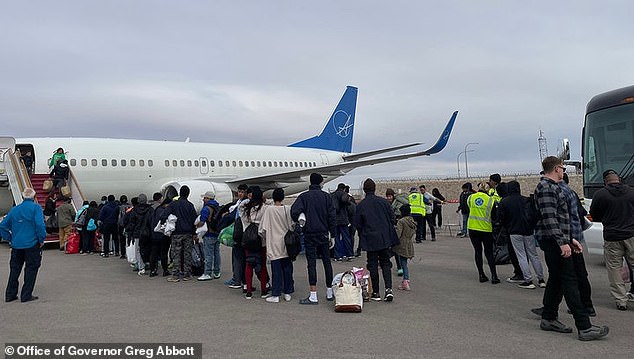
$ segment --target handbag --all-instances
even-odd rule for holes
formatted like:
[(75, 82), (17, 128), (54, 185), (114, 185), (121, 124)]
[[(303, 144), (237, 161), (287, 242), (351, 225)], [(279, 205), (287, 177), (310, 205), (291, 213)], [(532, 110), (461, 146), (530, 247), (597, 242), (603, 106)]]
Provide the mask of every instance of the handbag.
[(234, 223), (231, 223), (230, 225), (224, 228), (220, 231), (219, 236), (220, 243), (227, 246), (232, 247), (234, 243)]
[(362, 311), (363, 302), (362, 289), (357, 280), (355, 274), (350, 271), (345, 271), (340, 279), (339, 284), (333, 287), (335, 298), (335, 312), (353, 312), (357, 313)]
[(47, 179), (43, 182), (42, 189), (42, 190), (46, 192), (50, 192), (53, 187), (53, 182), (51, 179)]
[(300, 253), (301, 248), (300, 237), (298, 233), (292, 230), (288, 230), (284, 237), (284, 240), (287, 253), (292, 262), (293, 261), (296, 260), (297, 255)]

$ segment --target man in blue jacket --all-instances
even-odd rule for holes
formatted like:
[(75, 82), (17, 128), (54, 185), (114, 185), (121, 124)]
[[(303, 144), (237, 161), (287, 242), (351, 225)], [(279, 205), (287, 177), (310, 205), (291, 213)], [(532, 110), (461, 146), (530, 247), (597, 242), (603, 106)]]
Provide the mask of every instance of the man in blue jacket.
[(171, 235), (172, 242), (171, 245), (171, 251), (173, 259), (173, 267), (172, 276), (166, 279), (170, 282), (178, 282), (191, 280), (192, 257), (193, 241), (195, 236), (195, 222), (197, 214), (193, 204), (188, 199), (190, 192), (190, 188), (186, 185), (179, 188), (179, 199), (172, 202), (163, 213), (160, 220), (163, 222), (172, 214), (177, 217), (175, 228)]
[(18, 280), (23, 266), (25, 264), (24, 282), (20, 296), (21, 302), (29, 302), (39, 298), (32, 295), (42, 256), (41, 248), (43, 245), (46, 234), (42, 209), (34, 200), (36, 192), (31, 188), (26, 188), (22, 194), (24, 201), (12, 209), (0, 224), (0, 236), (9, 241), (11, 246), (10, 273), (5, 295), (5, 302), (17, 301), (19, 284)]
[(325, 272), (326, 288), (327, 288), (326, 297), (328, 301), (333, 300), (332, 284), (333, 276), (332, 265), (330, 261), (329, 248), (329, 238), (334, 237), (336, 224), (335, 217), (335, 209), (333, 205), (331, 196), (320, 188), (323, 181), (323, 177), (317, 173), (310, 174), (310, 183), (309, 190), (299, 195), (291, 208), (291, 218), (298, 223), (300, 214), (304, 214), (306, 218), (303, 230), (305, 237), (305, 249), (309, 279), (310, 297), (300, 300), (300, 304), (318, 304), (317, 293), (317, 286), (316, 261), (318, 252), (321, 256)]

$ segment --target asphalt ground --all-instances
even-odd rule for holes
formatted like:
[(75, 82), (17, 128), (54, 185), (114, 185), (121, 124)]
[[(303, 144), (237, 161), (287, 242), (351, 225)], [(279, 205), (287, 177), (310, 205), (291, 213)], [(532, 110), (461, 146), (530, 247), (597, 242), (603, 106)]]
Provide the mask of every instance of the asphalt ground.
[[(0, 303), (0, 342), (99, 343), (130, 342), (202, 342), (203, 357), (320, 358), (338, 357), (351, 358), (604, 358), (631, 357), (634, 305), (626, 312), (617, 311), (608, 291), (607, 275), (599, 257), (587, 258), (597, 316), (592, 322), (611, 326), (609, 337), (593, 342), (578, 342), (575, 334), (561, 334), (539, 330), (539, 319), (529, 309), (541, 305), (542, 289), (526, 290), (503, 281), (513, 271), (510, 265), (497, 267), (503, 284), (479, 283), (473, 259), (473, 250), (468, 240), (450, 237), (441, 230), (436, 242), (427, 241), (415, 246), (416, 256), (410, 264), (412, 291), (406, 292), (395, 290), (395, 302), (367, 302), (360, 314), (335, 313), (333, 303), (325, 301), (322, 270), (318, 261), (319, 289), (319, 306), (298, 305), (298, 299), (308, 295), (306, 261), (302, 256), (296, 261), (294, 274), (296, 291), (291, 302), (267, 303), (255, 291), (253, 300), (246, 300), (240, 290), (226, 288), (222, 282), (230, 276), (230, 249), (222, 246), (222, 279), (205, 282), (168, 283), (163, 277), (137, 276), (124, 260), (111, 257), (107, 259), (94, 255), (66, 255), (55, 249), (46, 249), (34, 293), (41, 299), (28, 303)], [(9, 247), (4, 243), (0, 247), (0, 278), (8, 278)], [(364, 257), (346, 263), (333, 263), (335, 273), (343, 271), (352, 265), (364, 265)], [(575, 324), (564, 303), (560, 309), (560, 320), (569, 325)], [(400, 281), (394, 274), (395, 288)]]

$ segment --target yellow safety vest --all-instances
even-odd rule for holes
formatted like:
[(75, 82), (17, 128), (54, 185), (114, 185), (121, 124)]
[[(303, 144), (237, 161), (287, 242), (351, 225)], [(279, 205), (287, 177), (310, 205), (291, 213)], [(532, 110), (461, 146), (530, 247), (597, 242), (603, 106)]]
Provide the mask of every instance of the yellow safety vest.
[(425, 206), (422, 194), (414, 192), (409, 194), (408, 198), (411, 211), (412, 214), (419, 214), (423, 216), (427, 215), (426, 214)]
[(468, 229), (484, 232), (492, 232), (491, 212), (494, 202), (492, 197), (482, 192), (478, 192), (469, 196), (468, 200), (469, 214), (467, 225)]
[(493, 201), (499, 203), (501, 200), (501, 196), (500, 196), (495, 188), (490, 188), (488, 192), (489, 196), (492, 197)]

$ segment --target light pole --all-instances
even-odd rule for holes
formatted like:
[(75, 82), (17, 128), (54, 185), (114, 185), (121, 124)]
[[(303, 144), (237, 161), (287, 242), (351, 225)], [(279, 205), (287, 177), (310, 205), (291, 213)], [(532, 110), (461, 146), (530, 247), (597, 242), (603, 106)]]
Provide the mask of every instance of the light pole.
[(458, 178), (460, 178), (460, 163), (459, 159), (462, 154), (465, 154), (466, 156), (466, 152), (470, 152), (474, 152), (474, 150), (470, 150), (466, 151), (463, 151), (459, 153), (458, 152), (457, 160)]
[(474, 142), (470, 142), (472, 143), (467, 143), (465, 146), (464, 152), (465, 162), (465, 168), (466, 178), (469, 178), (468, 170), (468, 166), (467, 149), (469, 145), (477, 145), (480, 143)]

